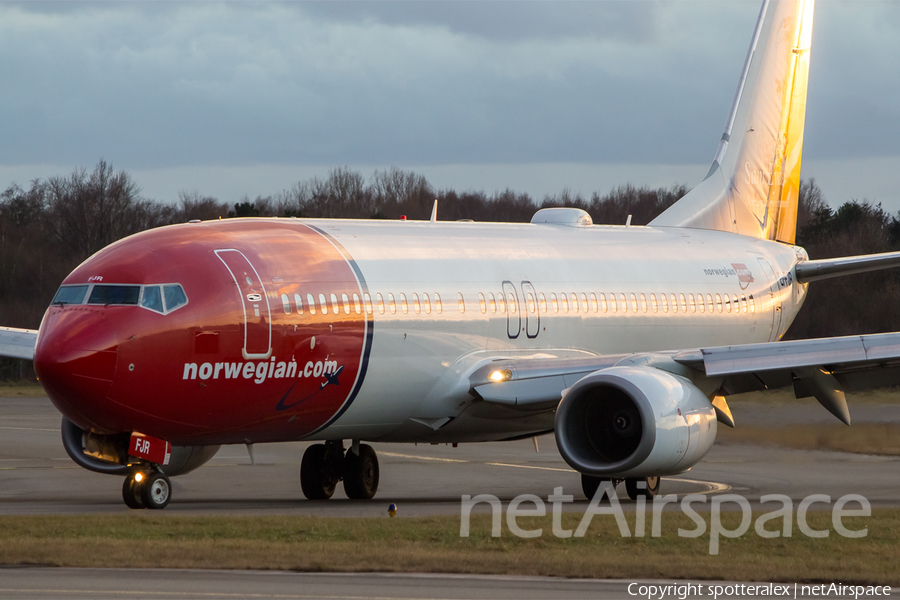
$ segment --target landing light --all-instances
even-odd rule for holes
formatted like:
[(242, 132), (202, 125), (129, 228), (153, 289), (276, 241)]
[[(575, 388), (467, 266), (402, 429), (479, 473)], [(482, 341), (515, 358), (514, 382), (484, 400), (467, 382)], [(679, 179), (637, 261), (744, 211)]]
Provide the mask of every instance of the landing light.
[(489, 378), (491, 381), (496, 383), (509, 381), (512, 377), (512, 372), (507, 369), (505, 370), (496, 370), (490, 373)]
[(135, 482), (141, 482), (143, 478), (143, 474), (141, 473), (137, 473), (134, 478)]

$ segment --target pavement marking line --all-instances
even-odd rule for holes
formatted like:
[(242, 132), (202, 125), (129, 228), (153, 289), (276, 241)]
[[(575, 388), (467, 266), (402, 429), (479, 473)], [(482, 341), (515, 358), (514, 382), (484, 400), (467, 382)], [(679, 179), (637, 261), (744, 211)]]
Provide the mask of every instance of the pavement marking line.
[(36, 428), (20, 427), (0, 426), (0, 429), (7, 430), (37, 431), (52, 432), (56, 433), (60, 431), (58, 429)]
[[(709, 489), (697, 493), (702, 495), (728, 491), (733, 489), (731, 485), (726, 484), (683, 478), (676, 478), (666, 478), (667, 480), (702, 485)], [(379, 451), (379, 454), (393, 457), (417, 459), (421, 460), (430, 461), (465, 463), (472, 463), (476, 461), (456, 459), (451, 459), (394, 453)], [(505, 463), (488, 462), (483, 464), (493, 466), (534, 469), (570, 473), (576, 473), (571, 469), (567, 469)]]
[(727, 484), (718, 483), (684, 478), (666, 478), (670, 481), (676, 481), (704, 485), (708, 487), (707, 491), (699, 492), (699, 495), (712, 494), (712, 493), (729, 491), (733, 489), (733, 487)]
[(492, 466), (496, 466), (517, 468), (521, 468), (543, 470), (562, 472), (569, 473), (578, 473), (571, 469), (566, 469), (546, 467), (527, 465), (514, 464), (504, 463), (496, 463), (490, 462), (485, 464)]
[(409, 458), (430, 461), (458, 463), (471, 463), (472, 461), (457, 459), (448, 459), (442, 458), (421, 456), (387, 452), (382, 451), (378, 451), (378, 454), (394, 457), (403, 458)]

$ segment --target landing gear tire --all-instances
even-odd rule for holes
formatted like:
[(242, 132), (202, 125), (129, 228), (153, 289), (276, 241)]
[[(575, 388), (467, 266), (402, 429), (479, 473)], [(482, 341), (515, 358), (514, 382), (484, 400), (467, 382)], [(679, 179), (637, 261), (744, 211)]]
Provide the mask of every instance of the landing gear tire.
[[(146, 474), (137, 472), (129, 474), (125, 479), (123, 483), (122, 493), (124, 502), (129, 509), (140, 509), (144, 508), (144, 504), (141, 492), (142, 485), (141, 484)], [(135, 476), (140, 473), (142, 481), (136, 481)]]
[[(600, 487), (605, 482), (610, 482), (614, 490), (619, 481), (617, 480), (592, 476), (581, 473), (582, 489), (588, 500), (592, 500)], [(600, 500), (602, 501), (609, 500), (608, 494), (604, 493)]]
[(660, 478), (658, 477), (634, 478), (628, 478), (625, 480), (627, 496), (632, 500), (637, 500), (638, 497), (651, 498), (655, 497), (658, 493), (660, 488)]
[(359, 456), (355, 455), (352, 450), (348, 450), (344, 458), (343, 468), (343, 475), (344, 491), (350, 499), (359, 500), (365, 500), (372, 499), (377, 491), (379, 480), (379, 468), (376, 453), (369, 445), (359, 444)]
[(300, 476), (302, 492), (307, 499), (314, 500), (323, 500), (331, 498), (335, 490), (337, 480), (328, 473), (326, 458), (326, 446), (322, 444), (315, 444), (308, 447), (303, 456), (301, 462)]
[(171, 499), (171, 483), (169, 479), (165, 474), (158, 472), (150, 472), (141, 483), (141, 489), (140, 493), (144, 507), (151, 509), (162, 509), (166, 507)]

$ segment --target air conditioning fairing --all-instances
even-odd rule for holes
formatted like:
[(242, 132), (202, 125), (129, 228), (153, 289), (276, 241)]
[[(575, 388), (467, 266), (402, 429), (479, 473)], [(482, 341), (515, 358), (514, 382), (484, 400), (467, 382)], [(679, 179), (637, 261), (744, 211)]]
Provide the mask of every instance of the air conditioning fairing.
[(559, 405), (555, 419), (555, 433), (559, 450), (565, 461), (577, 471), (593, 476), (615, 478), (673, 475), (687, 470), (702, 459), (714, 442), (717, 429), (715, 411), (705, 394), (687, 379), (656, 368), (643, 366), (615, 366), (595, 372), (583, 378), (570, 388)]

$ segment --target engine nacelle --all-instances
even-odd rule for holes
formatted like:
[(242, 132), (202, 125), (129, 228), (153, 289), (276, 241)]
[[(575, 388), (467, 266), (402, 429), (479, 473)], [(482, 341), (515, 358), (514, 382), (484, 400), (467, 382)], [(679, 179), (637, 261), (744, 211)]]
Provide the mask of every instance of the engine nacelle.
[[(61, 430), (61, 434), (64, 448), (75, 463), (86, 469), (104, 474), (119, 475), (128, 475), (132, 470), (128, 465), (127, 451), (130, 439), (130, 434), (103, 435), (86, 432), (63, 416)], [(166, 475), (173, 476), (187, 473), (201, 466), (210, 460), (218, 452), (219, 446), (172, 446), (169, 463), (161, 468)]]
[(673, 475), (687, 470), (704, 457), (715, 440), (717, 429), (715, 410), (705, 394), (685, 378), (652, 367), (634, 366), (613, 366), (585, 376), (569, 389), (559, 405), (555, 419), (555, 435), (560, 453), (569, 465), (579, 472), (599, 477), (617, 478)]

